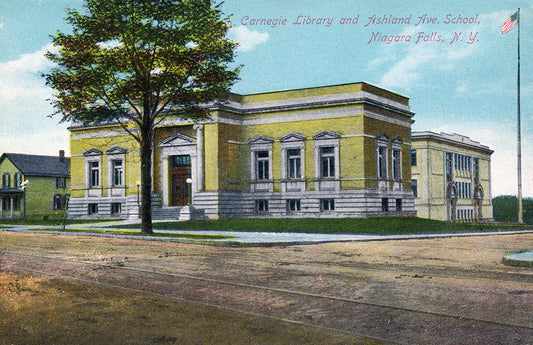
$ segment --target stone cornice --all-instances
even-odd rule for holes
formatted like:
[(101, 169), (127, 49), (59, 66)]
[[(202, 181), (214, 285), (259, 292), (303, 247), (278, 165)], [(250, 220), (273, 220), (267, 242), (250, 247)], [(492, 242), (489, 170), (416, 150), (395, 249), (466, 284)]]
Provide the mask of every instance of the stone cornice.
[(410, 110), (408, 105), (383, 97), (367, 92), (329, 95), (282, 100), (244, 104), (231, 100), (220, 102), (214, 102), (204, 105), (205, 109), (212, 110), (222, 110), (233, 113), (243, 115), (259, 113), (313, 108), (317, 107), (343, 105), (358, 103), (366, 103), (387, 110), (399, 113), (405, 116), (411, 117), (415, 115)]
[(450, 145), (458, 147), (464, 147), (483, 152), (491, 155), (494, 151), (487, 146), (483, 145), (478, 142), (473, 140), (468, 137), (462, 135), (456, 134), (441, 133), (439, 134), (429, 131), (425, 131), (421, 132), (412, 132), (411, 140), (413, 143), (417, 141), (428, 141), (441, 142)]

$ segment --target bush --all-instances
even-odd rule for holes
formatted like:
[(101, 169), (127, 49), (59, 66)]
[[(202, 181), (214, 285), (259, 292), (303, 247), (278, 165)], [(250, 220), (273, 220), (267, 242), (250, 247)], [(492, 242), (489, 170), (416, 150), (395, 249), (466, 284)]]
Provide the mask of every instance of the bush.
[[(517, 222), (517, 196), (512, 196), (507, 195), (503, 196), (499, 196), (492, 199), (493, 207), (493, 217), (495, 221), (506, 222)], [(525, 198), (522, 200), (523, 208), (523, 222), (529, 224), (533, 224), (533, 198)]]

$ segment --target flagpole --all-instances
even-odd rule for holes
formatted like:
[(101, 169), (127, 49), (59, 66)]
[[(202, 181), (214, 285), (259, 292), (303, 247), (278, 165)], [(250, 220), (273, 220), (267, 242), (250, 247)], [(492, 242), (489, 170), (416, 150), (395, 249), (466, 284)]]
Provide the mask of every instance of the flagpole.
[(518, 218), (517, 216), (518, 223), (523, 223), (522, 206), (522, 184), (521, 161), (521, 127), (520, 104), (520, 8), (518, 8), (518, 14), (517, 18), (518, 22), (518, 48), (517, 81), (517, 175), (518, 185), (517, 208)]

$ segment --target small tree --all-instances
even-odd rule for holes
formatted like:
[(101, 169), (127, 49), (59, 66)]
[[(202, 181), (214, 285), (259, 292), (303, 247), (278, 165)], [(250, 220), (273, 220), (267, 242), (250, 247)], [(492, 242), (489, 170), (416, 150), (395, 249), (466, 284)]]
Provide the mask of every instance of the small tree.
[(202, 109), (201, 104), (218, 99), (224, 99), (231, 86), (237, 78), (238, 68), (229, 67), (233, 60), (236, 44), (225, 37), (229, 25), (221, 16), (220, 6), (214, 6), (210, 0), (86, 0), (84, 13), (69, 9), (66, 21), (74, 27), (71, 35), (59, 32), (52, 38), (58, 53), (48, 52), (47, 57), (57, 65), (44, 75), (47, 84), (56, 91), (52, 104), (63, 121), (75, 121), (83, 123), (92, 123), (112, 121), (117, 123), (138, 142), (140, 149), (141, 171), (141, 204), (142, 232), (152, 234), (151, 195), (152, 184), (151, 177), (154, 126), (169, 116), (189, 119), (194, 121), (204, 119), (207, 115)]

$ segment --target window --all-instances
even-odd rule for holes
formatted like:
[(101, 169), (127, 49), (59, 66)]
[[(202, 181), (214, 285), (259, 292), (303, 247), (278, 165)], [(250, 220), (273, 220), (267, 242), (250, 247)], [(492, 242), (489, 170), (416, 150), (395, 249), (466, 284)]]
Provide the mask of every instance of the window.
[(60, 177), (56, 177), (55, 181), (56, 187), (56, 189), (64, 189), (65, 187), (65, 178)]
[(454, 165), (455, 170), (470, 171), (472, 170), (472, 161), (473, 161), (472, 157), (459, 154), (455, 154), (453, 159)]
[(321, 178), (330, 178), (335, 177), (335, 156), (334, 147), (320, 147), (320, 158)]
[[(287, 180), (301, 179), (305, 174), (305, 162), (303, 156), (305, 153), (305, 142), (306, 138), (301, 133), (292, 132), (280, 138), (281, 154), (282, 157), (281, 174), (282, 179)], [(287, 187), (292, 188), (299, 189), (303, 188), (303, 184), (299, 183), (302, 181), (294, 182), (296, 181), (284, 181), (285, 183), (282, 189)]]
[(479, 159), (477, 158), (473, 158), (473, 174), (474, 182), (475, 184), (479, 184)]
[(315, 181), (317, 190), (340, 190), (340, 180), (334, 179), (340, 175), (340, 152), (341, 154), (340, 140), (341, 136), (333, 132), (327, 130), (313, 136), (314, 156), (314, 177), (319, 181)]
[(171, 163), (170, 161), (171, 168), (172, 167), (186, 167), (191, 166), (190, 155), (177, 155), (175, 156), (170, 156)]
[(111, 214), (116, 215), (121, 213), (121, 203), (111, 203)]
[(63, 201), (62, 195), (56, 194), (53, 197), (53, 210), (59, 210), (63, 209), (63, 204), (62, 199)]
[[(101, 167), (100, 164), (103, 153), (95, 148), (93, 148), (83, 153), (85, 160), (85, 183), (88, 188), (94, 188), (99, 187), (101, 183), (100, 178), (101, 177), (100, 172)], [(87, 195), (94, 196), (101, 192), (101, 190), (89, 190)], [(111, 176), (110, 172), (108, 172), (107, 176)], [(110, 164), (106, 165), (110, 167)]]
[(451, 182), (452, 180), (452, 174), (453, 158), (453, 154), (448, 152), (446, 154), (446, 180), (447, 182)]
[(296, 199), (289, 199), (291, 200), (287, 200), (287, 211), (290, 212), (300, 211), (301, 209), (301, 205), (300, 200)]
[(383, 146), (379, 146), (377, 151), (378, 155), (377, 160), (378, 158), (378, 179), (382, 180), (387, 179), (387, 147)]
[(11, 187), (10, 186), (10, 174), (8, 173), (4, 173), (2, 176), (2, 187), (7, 188)]
[(255, 209), (256, 213), (264, 212), (268, 212), (269, 209), (268, 204), (268, 200), (256, 200), (255, 203)]
[(388, 206), (389, 201), (388, 198), (382, 198), (382, 212), (388, 212), (389, 210), (389, 204)]
[(288, 150), (287, 151), (287, 178), (290, 179), (298, 179), (302, 177), (301, 170), (301, 150), (299, 149), (290, 149)]
[(393, 149), (392, 152), (392, 176), (395, 181), (400, 181), (401, 179), (401, 158), (400, 153), (402, 152), (398, 149)]
[(411, 152), (411, 166), (416, 166), (417, 164), (417, 153), (415, 149), (412, 149)]
[(418, 197), (417, 194), (417, 180), (415, 179), (413, 179), (411, 184), (414, 197), (416, 198)]
[(402, 199), (396, 199), (396, 211), (402, 211)]
[(112, 163), (113, 186), (122, 186), (123, 184), (123, 161), (121, 160), (113, 160)]
[(321, 211), (331, 211), (335, 210), (335, 204), (334, 199), (321, 199), (320, 201), (320, 205)]
[(91, 215), (98, 214), (98, 204), (94, 203), (89, 203), (88, 206), (88, 215)]
[(249, 141), (250, 165), (250, 179), (255, 183), (252, 183), (251, 188), (261, 190), (270, 189), (273, 182), (269, 180), (272, 178), (272, 146), (275, 140), (260, 135)]
[(22, 175), (18, 172), (14, 174), (14, 187), (19, 188), (21, 186), (22, 180)]
[(257, 151), (255, 155), (256, 157), (256, 179), (259, 180), (268, 180), (269, 178), (269, 152), (267, 151)]
[(99, 186), (99, 175), (100, 171), (99, 166), (99, 162), (97, 161), (93, 161), (89, 162), (89, 187), (95, 187)]
[[(107, 165), (106, 163), (107, 170), (105, 174), (107, 178), (106, 182), (107, 186), (112, 187), (120, 187), (125, 185), (125, 168), (126, 156), (127, 150), (124, 149), (118, 146), (114, 146), (106, 151), (107, 155)], [(115, 190), (110, 191), (114, 195), (119, 195), (119, 193), (125, 193), (125, 191)], [(173, 162), (169, 162), (171, 167)], [(103, 176), (99, 177), (103, 179)]]

